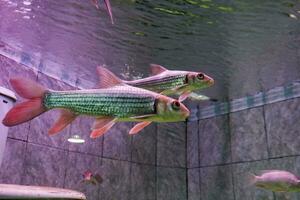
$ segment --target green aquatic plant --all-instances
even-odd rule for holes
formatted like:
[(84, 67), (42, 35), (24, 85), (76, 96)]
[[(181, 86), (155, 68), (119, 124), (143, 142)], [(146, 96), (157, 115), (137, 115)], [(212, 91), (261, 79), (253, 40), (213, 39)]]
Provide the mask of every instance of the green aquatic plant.
[(233, 12), (233, 8), (228, 6), (219, 6), (217, 7), (220, 11), (229, 12)]

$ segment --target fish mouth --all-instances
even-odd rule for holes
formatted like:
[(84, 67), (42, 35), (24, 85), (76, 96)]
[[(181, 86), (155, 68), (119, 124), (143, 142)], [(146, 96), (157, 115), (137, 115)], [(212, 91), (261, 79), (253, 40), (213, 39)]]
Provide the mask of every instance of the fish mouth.
[(214, 85), (214, 79), (210, 79), (208, 81), (207, 79), (207, 83), (211, 86), (212, 85)]
[(183, 116), (186, 120), (190, 115), (190, 113), (189, 109), (184, 106)]

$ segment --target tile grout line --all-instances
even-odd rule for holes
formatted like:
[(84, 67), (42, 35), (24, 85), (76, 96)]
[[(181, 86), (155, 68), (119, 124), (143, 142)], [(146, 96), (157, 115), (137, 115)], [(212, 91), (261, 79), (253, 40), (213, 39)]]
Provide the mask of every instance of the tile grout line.
[[(232, 134), (231, 119), (230, 113), (228, 113), (228, 118), (227, 122), (228, 128), (230, 146), (230, 157), (231, 157), (230, 159), (232, 163), (233, 160), (232, 144)], [(232, 184), (232, 188), (233, 192), (232, 190), (233, 198), (234, 200), (236, 199), (235, 188), (234, 175), (233, 170), (231, 165), (230, 168), (231, 178)]]
[(280, 159), (285, 158), (293, 158), (300, 157), (300, 154), (296, 154), (294, 155), (288, 155), (284, 156), (272, 157), (264, 159), (252, 160), (244, 161), (240, 161), (229, 163), (224, 163), (212, 165), (208, 165), (197, 167), (193, 167), (187, 169), (190, 169), (205, 168), (218, 167), (225, 166), (236, 165), (240, 164), (251, 163), (263, 161), (268, 161)]
[(188, 144), (187, 145), (188, 139), (187, 140), (188, 128), (188, 123), (186, 119), (185, 126), (186, 124), (185, 129), (185, 152), (186, 150), (185, 155), (185, 163), (186, 179), (186, 200), (190, 199), (189, 198), (188, 190), (189, 186), (189, 182), (187, 181), (189, 181), (188, 172), (188, 161), (187, 163), (188, 158), (187, 154), (188, 154), (187, 148)]
[(158, 173), (158, 168), (157, 163), (158, 155), (157, 157), (158, 151), (158, 126), (156, 123), (155, 128), (155, 135), (156, 133), (155, 141), (156, 145), (155, 146), (155, 199), (157, 200), (158, 198), (157, 192), (158, 190), (158, 177), (157, 179)]
[(269, 158), (271, 157), (271, 155), (269, 143), (269, 138), (267, 128), (266, 117), (265, 106), (262, 107), (263, 115), (263, 119), (264, 127), (265, 137), (267, 148), (268, 159)]

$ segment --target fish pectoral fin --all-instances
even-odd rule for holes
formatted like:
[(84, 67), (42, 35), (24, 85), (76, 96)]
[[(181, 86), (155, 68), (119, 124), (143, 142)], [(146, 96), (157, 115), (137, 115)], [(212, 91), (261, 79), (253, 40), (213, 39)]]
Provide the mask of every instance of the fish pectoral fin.
[(136, 134), (146, 127), (147, 126), (151, 124), (153, 122), (148, 122), (149, 121), (145, 122), (141, 122), (137, 124), (130, 130), (129, 134), (131, 135)]
[(48, 133), (49, 135), (53, 135), (61, 131), (62, 130), (73, 121), (74, 121), (77, 116), (76, 114), (68, 110), (65, 110), (65, 109), (61, 111), (61, 114), (59, 118), (52, 127), (52, 128), (49, 129)]
[(105, 119), (101, 119), (101, 118), (96, 120), (93, 126), (92, 131), (90, 135), (91, 138), (96, 138), (101, 136), (109, 130), (116, 122), (117, 118), (112, 118), (109, 120)]
[(150, 64), (151, 74), (153, 75), (157, 75), (163, 72), (168, 71), (167, 69), (160, 65), (154, 64)]
[(155, 114), (148, 114), (148, 115), (134, 116), (129, 118), (134, 119), (141, 119), (139, 120), (147, 119), (151, 117), (155, 116)]
[(191, 92), (189, 91), (185, 91), (187, 92), (182, 93), (179, 98), (178, 101), (179, 99), (179, 103), (180, 102), (184, 101), (188, 96), (189, 98), (189, 96)]
[(218, 100), (214, 98), (211, 98), (205, 95), (192, 92), (191, 92), (188, 98), (192, 100), (199, 101), (203, 101), (208, 100), (213, 102), (217, 102)]
[(206, 100), (210, 100), (210, 98), (209, 97), (205, 95), (199, 94), (192, 92), (191, 92), (189, 96), (189, 99), (194, 100), (200, 100), (198, 101)]
[(97, 68), (97, 72), (100, 80), (99, 81), (97, 86), (95, 87), (100, 88), (107, 88), (112, 87), (118, 85), (120, 85), (124, 84), (123, 81), (114, 74), (109, 70), (102, 66), (98, 66)]

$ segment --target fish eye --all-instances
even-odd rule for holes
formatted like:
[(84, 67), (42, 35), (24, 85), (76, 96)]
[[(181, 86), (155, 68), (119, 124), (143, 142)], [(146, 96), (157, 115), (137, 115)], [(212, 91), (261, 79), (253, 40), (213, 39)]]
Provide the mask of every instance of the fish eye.
[(197, 77), (199, 80), (203, 80), (205, 77), (203, 73), (199, 73), (198, 72)]
[(180, 102), (178, 101), (173, 101), (172, 104), (171, 104), (173, 109), (175, 110), (179, 110), (180, 108)]

